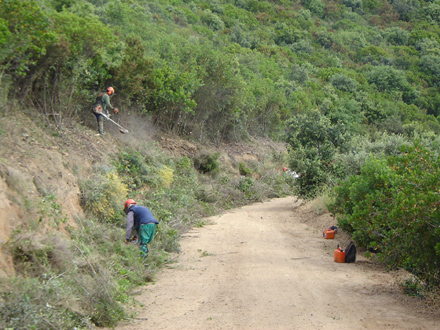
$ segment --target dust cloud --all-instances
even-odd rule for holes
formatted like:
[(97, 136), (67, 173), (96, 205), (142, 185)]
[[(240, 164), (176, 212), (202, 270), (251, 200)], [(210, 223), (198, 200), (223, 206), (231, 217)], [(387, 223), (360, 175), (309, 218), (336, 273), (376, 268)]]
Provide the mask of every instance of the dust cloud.
[[(117, 140), (122, 142), (127, 145), (134, 146), (140, 146), (146, 142), (153, 140), (153, 138), (158, 131), (151, 122), (150, 116), (142, 115), (136, 112), (124, 111), (116, 115), (112, 115), (111, 118), (117, 125), (110, 121), (106, 120), (104, 122), (104, 129), (105, 133), (110, 135)], [(97, 132), (98, 128), (96, 118), (91, 112), (90, 115), (84, 118), (84, 124), (88, 127)], [(121, 134), (119, 125), (129, 132), (126, 134)]]

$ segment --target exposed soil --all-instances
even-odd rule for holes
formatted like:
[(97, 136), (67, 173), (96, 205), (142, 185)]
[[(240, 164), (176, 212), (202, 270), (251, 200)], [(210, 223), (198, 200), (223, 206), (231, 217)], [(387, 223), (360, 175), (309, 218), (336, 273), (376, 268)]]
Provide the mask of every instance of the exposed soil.
[(272, 329), (343, 329), (438, 329), (439, 315), (425, 309), (423, 300), (405, 295), (397, 283), (408, 274), (404, 272), (387, 272), (382, 266), (366, 259), (359, 252), (355, 264), (334, 262), (334, 251), (338, 243), (344, 246), (348, 243), (347, 237), (341, 230), (334, 239), (323, 239), (322, 232), (333, 220), (328, 214), (316, 215), (309, 204), (303, 204), (295, 198), (289, 197), (244, 207), (208, 219), (209, 224), (202, 228), (196, 228), (186, 234), (181, 241), (181, 250), (176, 263), (170, 264), (159, 274), (155, 283), (142, 288), (137, 297), (142, 306), (137, 308), (137, 317), (130, 323), (118, 326), (116, 330), (163, 329)]

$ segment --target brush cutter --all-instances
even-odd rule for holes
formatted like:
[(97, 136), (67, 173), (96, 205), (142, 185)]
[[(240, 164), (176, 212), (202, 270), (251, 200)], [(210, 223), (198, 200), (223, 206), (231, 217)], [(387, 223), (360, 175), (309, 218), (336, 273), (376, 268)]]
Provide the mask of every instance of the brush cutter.
[(128, 134), (129, 133), (128, 130), (127, 130), (117, 123), (111, 119), (106, 115), (102, 113), (99, 113), (105, 118), (119, 127), (120, 129), (119, 128), (120, 133), (124, 134)]

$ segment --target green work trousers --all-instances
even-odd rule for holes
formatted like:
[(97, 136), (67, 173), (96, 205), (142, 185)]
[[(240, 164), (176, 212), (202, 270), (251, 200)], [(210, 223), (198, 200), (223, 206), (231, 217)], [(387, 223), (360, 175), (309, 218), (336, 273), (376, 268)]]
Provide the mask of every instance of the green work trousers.
[(146, 224), (142, 224), (140, 227), (139, 239), (139, 243), (141, 251), (141, 252), (145, 257), (148, 253), (148, 249), (147, 244), (150, 243), (154, 236), (156, 231), (156, 224), (154, 223), (150, 223)]

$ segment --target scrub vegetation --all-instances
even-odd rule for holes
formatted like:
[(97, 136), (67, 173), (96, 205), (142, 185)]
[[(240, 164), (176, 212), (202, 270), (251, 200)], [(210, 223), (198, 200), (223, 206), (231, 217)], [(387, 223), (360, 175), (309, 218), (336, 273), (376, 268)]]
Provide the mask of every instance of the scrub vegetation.
[[(0, 302), (0, 327), (16, 329), (91, 329), (95, 327), (115, 327), (117, 322), (134, 316), (129, 308), (139, 304), (134, 293), (138, 287), (154, 280), (156, 272), (163, 266), (172, 263), (178, 258), (180, 236), (191, 228), (205, 225), (206, 217), (218, 214), (225, 210), (272, 198), (292, 195), (294, 181), (280, 170), (287, 157), (287, 151), (261, 155), (246, 165), (247, 171), (253, 179), (239, 175), (239, 168), (244, 162), (228, 165), (219, 160), (219, 152), (209, 157), (203, 154), (199, 157), (171, 156), (152, 141), (129, 146), (112, 138), (107, 146), (118, 147), (115, 154), (107, 150), (103, 159), (84, 137), (94, 134), (86, 131), (82, 136), (72, 128), (67, 128), (58, 136), (48, 137), (52, 124), (38, 121), (38, 114), (10, 114), (7, 118), (9, 126), (2, 126), (1, 143), (6, 146), (11, 136), (28, 128), (31, 117), (36, 126), (48, 128), (34, 131), (32, 143), (24, 142), (17, 148), (43, 167), (50, 166), (45, 157), (33, 152), (38, 145), (62, 146), (63, 153), (76, 153), (78, 149), (89, 151), (79, 152), (80, 162), (66, 163), (61, 178), (75, 172), (80, 194), (80, 205), (84, 213), (69, 219), (56, 193), (48, 186), (36, 196), (29, 194), (32, 185), (8, 170), (15, 165), (14, 156), (1, 153), (0, 176), (6, 179), (15, 203), (25, 211), (25, 221), (16, 226), (8, 242), (1, 247), (12, 257), (15, 276), (1, 279)], [(147, 259), (143, 259), (136, 244), (125, 244), (125, 216), (122, 205), (126, 198), (135, 198), (138, 204), (148, 206), (160, 222)], [(89, 159), (101, 159), (91, 166), (86, 165)], [(39, 185), (44, 186), (51, 181), (49, 177)], [(94, 142), (101, 141), (101, 137), (94, 137)], [(16, 197), (12, 192), (21, 192)]]
[[(404, 268), (416, 275), (409, 288), (437, 289), (440, 283), (439, 196), (440, 68), (440, 2), (419, 0), (297, 0), (266, 1), (246, 0), (131, 0), (1, 0), (0, 5), (0, 110), (3, 118), (27, 109), (52, 130), (52, 138), (61, 140), (64, 131), (84, 121), (98, 92), (111, 85), (117, 91), (112, 103), (119, 108), (121, 117), (131, 112), (151, 123), (157, 130), (189, 141), (217, 146), (263, 138), (288, 144), (288, 154), (274, 154), (255, 162), (236, 164), (237, 176), (221, 163), (218, 152), (207, 152), (194, 157), (165, 155), (152, 145), (122, 146), (108, 162), (95, 167), (89, 176), (78, 175), (84, 218), (76, 218), (76, 226), (67, 227), (68, 236), (35, 231), (40, 226), (64, 229), (67, 219), (55, 193), (39, 190), (41, 202), (37, 208), (19, 188), (15, 197), (24, 210), (33, 210), (35, 221), (17, 229), (5, 247), (13, 256), (17, 277), (6, 281), (0, 297), (0, 328), (89, 328), (94, 325), (114, 326), (118, 320), (130, 317), (122, 305), (133, 302), (129, 292), (135, 286), (153, 279), (156, 268), (170, 260), (169, 253), (179, 252), (178, 236), (189, 227), (203, 224), (202, 218), (226, 209), (269, 198), (294, 194), (303, 199), (326, 197), (328, 207), (344, 229), (353, 234), (354, 241), (390, 266)], [(137, 258), (135, 247), (121, 244), (121, 200), (129, 196), (150, 207), (161, 221), (147, 265)], [(301, 176), (296, 180), (278, 171), (286, 164)], [(0, 126), (0, 137), (8, 135), (8, 127)], [(7, 185), (24, 188), (18, 179)]]

